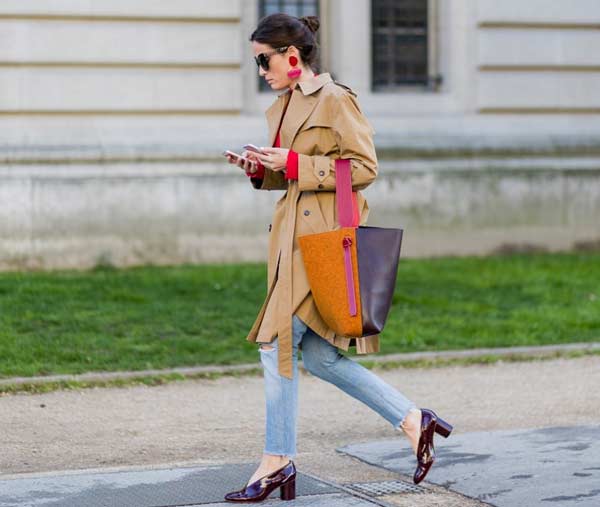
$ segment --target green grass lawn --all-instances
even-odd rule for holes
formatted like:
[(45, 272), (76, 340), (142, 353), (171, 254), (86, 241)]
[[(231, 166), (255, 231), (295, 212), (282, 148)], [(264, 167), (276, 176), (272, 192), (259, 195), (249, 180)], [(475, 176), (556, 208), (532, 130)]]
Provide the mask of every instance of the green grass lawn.
[[(266, 266), (261, 264), (96, 269), (88, 272), (69, 271), (52, 272), (0, 273), (0, 376), (6, 377), (108, 370), (134, 370), (210, 364), (227, 364), (258, 361), (257, 346), (245, 340), (266, 292)], [(381, 341), (381, 353), (600, 341), (600, 253), (570, 254), (536, 254), (484, 257), (458, 257), (427, 259), (401, 259), (394, 301)]]

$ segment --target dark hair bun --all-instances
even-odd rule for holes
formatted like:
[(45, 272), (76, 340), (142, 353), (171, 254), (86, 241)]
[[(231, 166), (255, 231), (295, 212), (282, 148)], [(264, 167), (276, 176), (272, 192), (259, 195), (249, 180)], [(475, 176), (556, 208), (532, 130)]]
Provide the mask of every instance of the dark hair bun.
[(317, 31), (320, 25), (319, 19), (315, 16), (304, 16), (298, 19), (306, 25), (307, 25), (310, 30), (314, 33)]

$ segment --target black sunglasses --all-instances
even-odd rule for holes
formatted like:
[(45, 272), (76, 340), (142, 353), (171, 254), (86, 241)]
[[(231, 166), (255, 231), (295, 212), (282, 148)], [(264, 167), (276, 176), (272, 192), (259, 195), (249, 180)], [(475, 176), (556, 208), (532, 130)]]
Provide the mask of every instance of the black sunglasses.
[(272, 51), (263, 53), (261, 53), (254, 57), (257, 67), (262, 67), (265, 71), (265, 72), (269, 70), (269, 57), (277, 53), (284, 53), (290, 46), (286, 46), (284, 47), (277, 48)]

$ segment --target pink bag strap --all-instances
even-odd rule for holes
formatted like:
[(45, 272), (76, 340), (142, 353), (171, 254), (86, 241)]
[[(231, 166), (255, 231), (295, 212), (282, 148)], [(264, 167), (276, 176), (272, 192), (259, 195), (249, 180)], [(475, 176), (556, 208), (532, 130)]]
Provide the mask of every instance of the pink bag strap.
[[(359, 224), (359, 218), (356, 197), (356, 193), (352, 192), (351, 175), (351, 161), (348, 159), (336, 159), (335, 163), (336, 169), (336, 199), (339, 225), (343, 228), (346, 227), (357, 227)], [(357, 304), (355, 294), (355, 283), (353, 271), (351, 251), (352, 239), (350, 236), (345, 236), (342, 241), (344, 252), (344, 267), (346, 283), (346, 291), (349, 314), (352, 316), (357, 316)]]
[(336, 177), (336, 198), (338, 218), (341, 227), (358, 227), (360, 220), (358, 209), (356, 193), (352, 191), (351, 174), (351, 159), (335, 159)]

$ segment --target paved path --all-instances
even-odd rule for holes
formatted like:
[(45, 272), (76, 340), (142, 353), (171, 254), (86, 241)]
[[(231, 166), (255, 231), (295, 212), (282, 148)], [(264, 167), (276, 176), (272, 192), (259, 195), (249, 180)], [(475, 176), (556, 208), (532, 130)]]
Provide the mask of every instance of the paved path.
[[(427, 476), (427, 480), (499, 507), (539, 507), (553, 505), (562, 507), (573, 505), (580, 507), (597, 507), (600, 503), (600, 425), (592, 426), (554, 427), (539, 429), (465, 433), (453, 436), (446, 441), (436, 438), (436, 447), (439, 457)], [(393, 471), (402, 471), (411, 465), (414, 459), (412, 449), (408, 444), (403, 449), (390, 453), (391, 441), (381, 441), (343, 446), (340, 451)]]
[[(24, 394), (0, 397), (0, 446), (0, 480), (33, 478), (41, 474), (67, 470), (103, 473), (109, 470), (122, 472), (141, 469), (205, 467), (238, 464), (253, 468), (258, 462), (263, 446), (264, 402), (262, 377), (225, 377), (213, 380), (189, 380), (151, 387), (101, 388), (54, 392), (36, 395)], [(432, 408), (456, 426), (448, 444), (458, 443), (461, 435), (476, 431), (515, 430), (562, 426), (600, 425), (600, 392), (593, 387), (600, 385), (600, 356), (586, 356), (581, 358), (487, 365), (457, 366), (428, 369), (401, 368), (377, 373), (421, 406)], [(298, 454), (295, 460), (299, 471), (332, 484), (345, 484), (401, 479), (410, 480), (415, 465), (407, 462), (395, 471), (371, 465), (337, 451), (347, 445), (386, 440), (390, 446), (396, 440), (399, 452), (408, 444), (388, 423), (368, 408), (331, 385), (304, 373), (300, 381)], [(416, 496), (408, 494), (388, 495), (389, 505), (481, 505), (426, 480), (427, 494)], [(236, 489), (239, 483), (230, 483), (230, 489)]]

